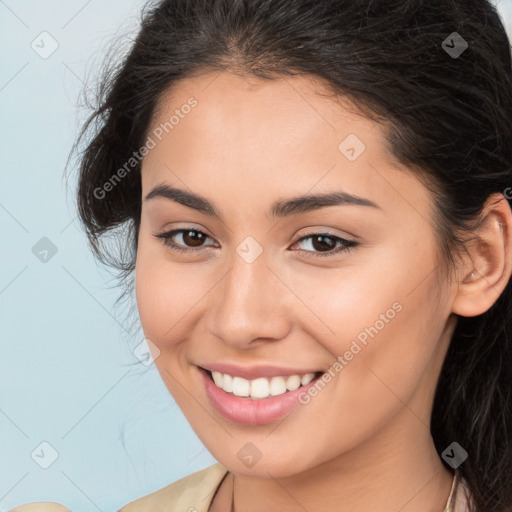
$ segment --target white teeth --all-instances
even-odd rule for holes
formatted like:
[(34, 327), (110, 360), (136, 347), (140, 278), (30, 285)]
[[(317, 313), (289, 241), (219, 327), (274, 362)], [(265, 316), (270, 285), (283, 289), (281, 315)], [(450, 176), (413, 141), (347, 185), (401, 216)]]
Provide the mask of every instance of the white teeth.
[(306, 385), (314, 379), (315, 375), (314, 373), (307, 373), (309, 374), (305, 374), (301, 379), (301, 385)]
[(299, 375), (292, 375), (287, 378), (286, 382), (286, 386), (288, 390), (292, 391), (298, 388), (301, 384), (301, 379)]
[(309, 384), (315, 377), (315, 373), (308, 373), (301, 376), (296, 374), (285, 377), (280, 376), (272, 377), (270, 380), (264, 377), (251, 380), (236, 376), (234, 377), (228, 374), (223, 374), (216, 371), (211, 371), (215, 385), (227, 392), (233, 393), (235, 396), (248, 397), (255, 399), (266, 398), (270, 396), (276, 396), (286, 392), (295, 390), (301, 386)]
[(282, 377), (273, 377), (270, 382), (270, 395), (275, 396), (285, 393), (287, 391), (285, 379)]
[(250, 388), (250, 381), (241, 377), (235, 376), (237, 377), (233, 377), (232, 384), (232, 392), (235, 396), (248, 397), (250, 393), (249, 394)]
[(232, 382), (233, 384), (233, 378), (231, 375), (225, 374), (223, 376), (223, 384), (222, 388), (226, 391), (229, 392), (233, 392), (233, 387)]
[(212, 371), (212, 376), (214, 381), (217, 386), (222, 388), (223, 386), (223, 374), (217, 371)]
[(267, 378), (258, 378), (250, 382), (250, 396), (254, 398), (264, 398), (269, 396), (269, 382)]

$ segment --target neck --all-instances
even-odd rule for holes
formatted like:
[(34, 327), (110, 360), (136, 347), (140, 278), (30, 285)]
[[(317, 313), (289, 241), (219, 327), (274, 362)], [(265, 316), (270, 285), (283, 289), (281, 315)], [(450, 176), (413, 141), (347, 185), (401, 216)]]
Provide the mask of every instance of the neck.
[[(235, 512), (257, 512), (261, 510), (287, 512), (295, 512), (302, 509), (312, 512), (331, 510), (342, 512), (365, 512), (372, 510), (410, 512), (443, 512), (447, 503), (453, 480), (453, 473), (446, 469), (439, 458), (428, 428), (409, 408), (404, 408), (395, 422), (389, 422), (387, 429), (381, 431), (369, 442), (300, 474), (279, 478), (265, 478), (236, 475), (234, 481), (234, 494)], [(231, 492), (229, 492), (229, 506), (223, 510), (231, 510)], [(379, 452), (374, 447), (381, 447)]]

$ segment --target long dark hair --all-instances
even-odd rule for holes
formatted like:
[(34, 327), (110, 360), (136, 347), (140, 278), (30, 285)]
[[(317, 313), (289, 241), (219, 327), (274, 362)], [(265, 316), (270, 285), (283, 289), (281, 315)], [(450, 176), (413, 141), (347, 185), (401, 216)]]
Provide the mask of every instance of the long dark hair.
[[(187, 0), (165, 0), (143, 9), (140, 32), (126, 57), (108, 67), (99, 89), (98, 100), (73, 149), (86, 140), (79, 164), (78, 211), (92, 249), (102, 263), (114, 267), (127, 292), (132, 289), (141, 209), (140, 162), (104, 194), (98, 192), (145, 142), (151, 117), (163, 92), (182, 78), (207, 71), (226, 69), (267, 79), (288, 75), (307, 74), (322, 78), (335, 93), (347, 97), (366, 115), (382, 124), (389, 151), (432, 187), (437, 208), (436, 231), (446, 261), (453, 263), (453, 255), (471, 229), (489, 195), (503, 192), (510, 203), (512, 180), (512, 79), (510, 42), (494, 5), (485, 0)], [(460, 317), (437, 386), (430, 428), (439, 454), (455, 440), (470, 454), (458, 469), (472, 493), (471, 512), (505, 512), (512, 508), (512, 280), (504, 291), (488, 312), (473, 318)], [(110, 251), (102, 242), (105, 234), (117, 233), (116, 228), (123, 229), (119, 252)]]

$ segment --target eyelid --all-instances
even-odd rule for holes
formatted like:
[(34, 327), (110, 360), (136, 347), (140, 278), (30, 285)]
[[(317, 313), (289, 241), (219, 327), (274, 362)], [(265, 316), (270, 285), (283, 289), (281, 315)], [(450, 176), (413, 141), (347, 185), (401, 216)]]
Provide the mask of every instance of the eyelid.
[(309, 236), (316, 235), (324, 235), (339, 238), (344, 240), (350, 242), (358, 243), (359, 241), (357, 236), (347, 232), (346, 231), (336, 232), (336, 230), (313, 225), (303, 229), (299, 231), (297, 241), (302, 238)]

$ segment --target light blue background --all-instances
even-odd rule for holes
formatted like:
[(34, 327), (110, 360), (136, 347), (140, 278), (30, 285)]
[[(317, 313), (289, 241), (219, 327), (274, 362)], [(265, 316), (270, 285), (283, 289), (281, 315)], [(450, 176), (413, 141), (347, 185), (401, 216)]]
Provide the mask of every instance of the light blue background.
[[(115, 283), (109, 273), (95, 263), (77, 221), (74, 200), (74, 166), (69, 184), (63, 179), (66, 160), (86, 111), (76, 108), (87, 74), (93, 78), (109, 44), (119, 36), (127, 45), (136, 33), (142, 1), (130, 0), (17, 1), (0, 0), (0, 124), (1, 185), (0, 190), (0, 337), (0, 509), (6, 511), (19, 504), (32, 501), (60, 501), (76, 511), (115, 511), (123, 504), (215, 462), (189, 426), (162, 383), (156, 369), (137, 362), (131, 351), (143, 338), (137, 318), (130, 320), (128, 308), (113, 308), (119, 290), (107, 288)], [(45, 30), (60, 44), (50, 58), (42, 59), (31, 47), (31, 42)], [(47, 469), (42, 469), (30, 455), (45, 440), (58, 452), (58, 459)], [(31, 252), (34, 245), (45, 236), (57, 247), (57, 253), (45, 264)], [(512, 35), (512, 0), (500, 0), (499, 9)], [(36, 450), (35, 460), (44, 461), (51, 451), (46, 448)]]

